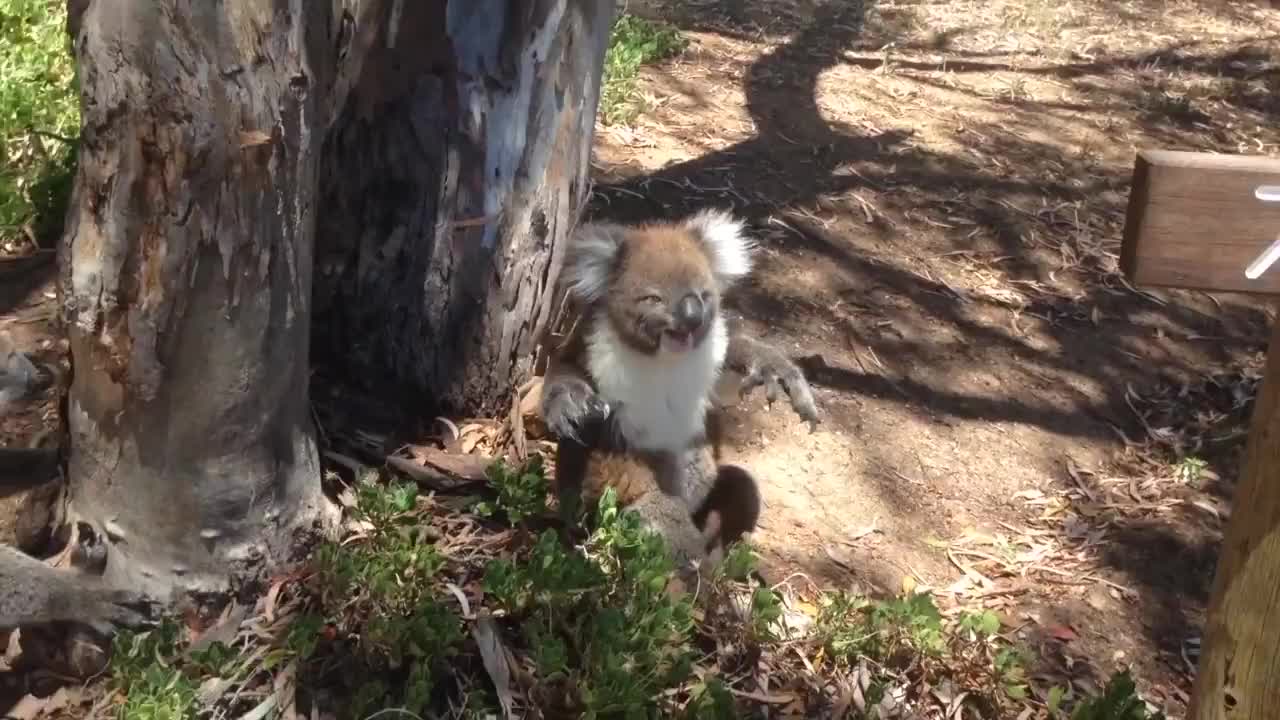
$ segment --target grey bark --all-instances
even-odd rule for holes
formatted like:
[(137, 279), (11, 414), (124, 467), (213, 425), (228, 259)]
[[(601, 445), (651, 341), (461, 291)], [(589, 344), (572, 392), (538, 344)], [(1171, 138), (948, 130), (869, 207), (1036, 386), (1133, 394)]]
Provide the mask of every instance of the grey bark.
[(69, 519), (88, 523), (108, 543), (104, 582), (161, 596), (226, 589), (287, 559), (298, 536), (329, 527), (335, 512), (323, 497), (308, 396), (314, 257), (319, 258), (317, 336), (339, 361), (397, 399), (412, 391), (436, 406), (488, 412), (504, 409), (512, 388), (528, 372), (534, 343), (548, 319), (559, 248), (588, 192), (587, 169), (603, 54), (613, 16), (613, 0), (477, 0), (453, 3), (394, 0), (260, 0), (180, 4), (134, 0), (70, 0), (68, 22), (80, 76), (83, 132), (79, 169), (60, 253), (60, 300), (71, 346), (73, 373), (67, 402)]
[(614, 0), (477, 0), (404, 3), (396, 30), (377, 41), (325, 148), (317, 240), (316, 351), (345, 377), (363, 379), (370, 390), (412, 409), (490, 415), (507, 411), (513, 389), (531, 372), (533, 349), (551, 314), (551, 285), (560, 263), (560, 241), (572, 227), (588, 194), (588, 167), (603, 60), (614, 12)]
[(83, 132), (78, 173), (60, 252), (60, 302), (71, 345), (73, 376), (68, 397), (70, 518), (87, 522), (109, 543), (104, 579), (112, 586), (144, 589), (160, 598), (178, 592), (219, 591), (286, 558), (299, 533), (325, 529), (334, 516), (322, 493), (307, 390), (313, 239), (321, 143), (358, 70), (373, 31), (390, 16), (387, 3), (334, 0), (245, 0), (225, 2), (72, 1), (68, 23), (80, 77)]

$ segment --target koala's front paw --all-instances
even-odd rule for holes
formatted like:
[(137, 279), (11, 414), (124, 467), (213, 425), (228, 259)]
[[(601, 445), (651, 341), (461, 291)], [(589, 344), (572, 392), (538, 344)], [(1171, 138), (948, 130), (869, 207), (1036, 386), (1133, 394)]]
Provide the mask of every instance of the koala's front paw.
[(766, 393), (766, 401), (771, 409), (781, 392), (785, 392), (789, 399), (793, 410), (805, 421), (810, 424), (811, 433), (820, 422), (815, 401), (808, 382), (798, 368), (791, 363), (787, 362), (781, 365), (770, 363), (763, 363), (753, 367), (750, 373), (744, 378), (739, 395), (745, 397), (757, 387), (764, 386)]
[(571, 440), (586, 446), (594, 446), (608, 423), (613, 408), (584, 381), (560, 381), (547, 385), (543, 408), (543, 417), (549, 429), (559, 438)]
[(130, 590), (113, 589), (106, 591), (96, 604), (97, 615), (100, 620), (118, 628), (141, 628), (154, 626), (157, 622), (156, 618), (158, 604), (141, 594)]

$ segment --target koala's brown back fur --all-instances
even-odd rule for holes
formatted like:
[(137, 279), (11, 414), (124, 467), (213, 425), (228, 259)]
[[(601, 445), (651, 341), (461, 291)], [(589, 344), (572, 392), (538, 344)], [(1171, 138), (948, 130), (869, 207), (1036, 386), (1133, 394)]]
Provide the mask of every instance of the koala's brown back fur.
[(651, 492), (659, 491), (657, 476), (658, 471), (652, 463), (637, 454), (604, 452), (593, 452), (587, 459), (583, 489), (584, 499), (592, 503), (597, 502), (607, 488), (612, 487), (615, 491), (619, 505), (625, 507), (633, 504)]

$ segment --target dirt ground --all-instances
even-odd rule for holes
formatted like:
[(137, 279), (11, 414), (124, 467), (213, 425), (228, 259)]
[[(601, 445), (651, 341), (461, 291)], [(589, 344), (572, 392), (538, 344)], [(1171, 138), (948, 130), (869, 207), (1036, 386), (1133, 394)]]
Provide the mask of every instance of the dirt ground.
[[(631, 126), (598, 129), (592, 216), (624, 220), (681, 215), (706, 206), (730, 207), (747, 218), (763, 249), (758, 274), (732, 301), (751, 326), (804, 361), (825, 419), (812, 435), (784, 405), (770, 410), (755, 396), (733, 413), (731, 457), (760, 476), (766, 505), (757, 539), (772, 582), (891, 593), (912, 586), (934, 590), (944, 604), (987, 605), (1041, 654), (1040, 673), (1088, 686), (1130, 664), (1147, 699), (1182, 717), (1198, 635), (1272, 312), (1255, 301), (1235, 296), (1133, 289), (1117, 271), (1117, 256), (1134, 150), (1143, 147), (1276, 155), (1280, 149), (1280, 12), (1246, 4), (1077, 0), (888, 2), (761, 0), (632, 2), (628, 10), (678, 24), (693, 42), (682, 56), (644, 71), (641, 88), (649, 109)], [(60, 357), (50, 331), (53, 267), (50, 259), (0, 262), (0, 327), (48, 363)], [(51, 393), (0, 424), (0, 443), (23, 443), (55, 418)], [(0, 541), (11, 542), (10, 513), (0, 506)]]
[(1184, 710), (1199, 630), (1272, 313), (1243, 297), (1133, 289), (1118, 272), (1117, 257), (1134, 151), (1141, 147), (1276, 155), (1280, 147), (1280, 13), (1244, 4), (1082, 1), (1058, 2), (631, 2), (628, 10), (678, 24), (693, 41), (682, 57), (644, 71), (642, 90), (650, 109), (632, 126), (599, 129), (593, 216), (627, 220), (680, 215), (708, 205), (731, 207), (748, 218), (764, 249), (758, 275), (734, 305), (762, 334), (804, 360), (826, 420), (814, 435), (783, 405), (769, 411), (757, 396), (735, 413), (733, 458), (760, 475), (766, 505), (758, 535), (771, 581), (881, 591), (928, 586), (945, 600), (994, 607), (1044, 658), (1040, 671), (1086, 685), (1130, 664), (1147, 698), (1178, 718)]

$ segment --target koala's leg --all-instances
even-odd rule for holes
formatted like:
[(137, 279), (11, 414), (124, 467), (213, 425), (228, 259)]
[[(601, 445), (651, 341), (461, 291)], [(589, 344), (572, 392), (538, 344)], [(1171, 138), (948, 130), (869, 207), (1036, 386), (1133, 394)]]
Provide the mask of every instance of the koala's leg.
[(684, 496), (690, 511), (696, 511), (704, 507), (715, 485), (718, 471), (712, 448), (707, 445), (698, 445), (688, 450), (684, 456), (681, 470), (684, 487)]
[(700, 528), (709, 548), (724, 548), (739, 540), (746, 534), (754, 531), (758, 523), (762, 503), (758, 486), (753, 476), (743, 468), (735, 465), (721, 465), (716, 469), (713, 483), (710, 490), (700, 505), (694, 506), (692, 518), (696, 526)]
[(647, 526), (664, 537), (670, 547), (678, 566), (686, 567), (697, 561), (701, 561), (705, 555), (705, 545), (702, 534), (694, 524), (690, 515), (688, 506), (683, 499), (655, 490), (640, 498), (627, 509), (636, 512)]
[(7, 546), (0, 545), (0, 628), (13, 628), (55, 622), (75, 622), (90, 625), (102, 631), (114, 626), (134, 627), (148, 624), (147, 613), (151, 604), (136, 592), (109, 587), (94, 576), (54, 568)]
[(815, 430), (819, 420), (816, 405), (808, 382), (797, 365), (778, 349), (769, 344), (747, 335), (735, 324), (730, 336), (725, 366), (745, 375), (740, 394), (744, 396), (760, 385), (766, 385), (766, 399), (770, 406), (776, 401), (780, 387), (788, 396), (795, 412)]
[(575, 524), (581, 507), (583, 489), (589, 469), (590, 450), (575, 441), (568, 439), (559, 439), (556, 448), (555, 487), (561, 521), (567, 529)]

